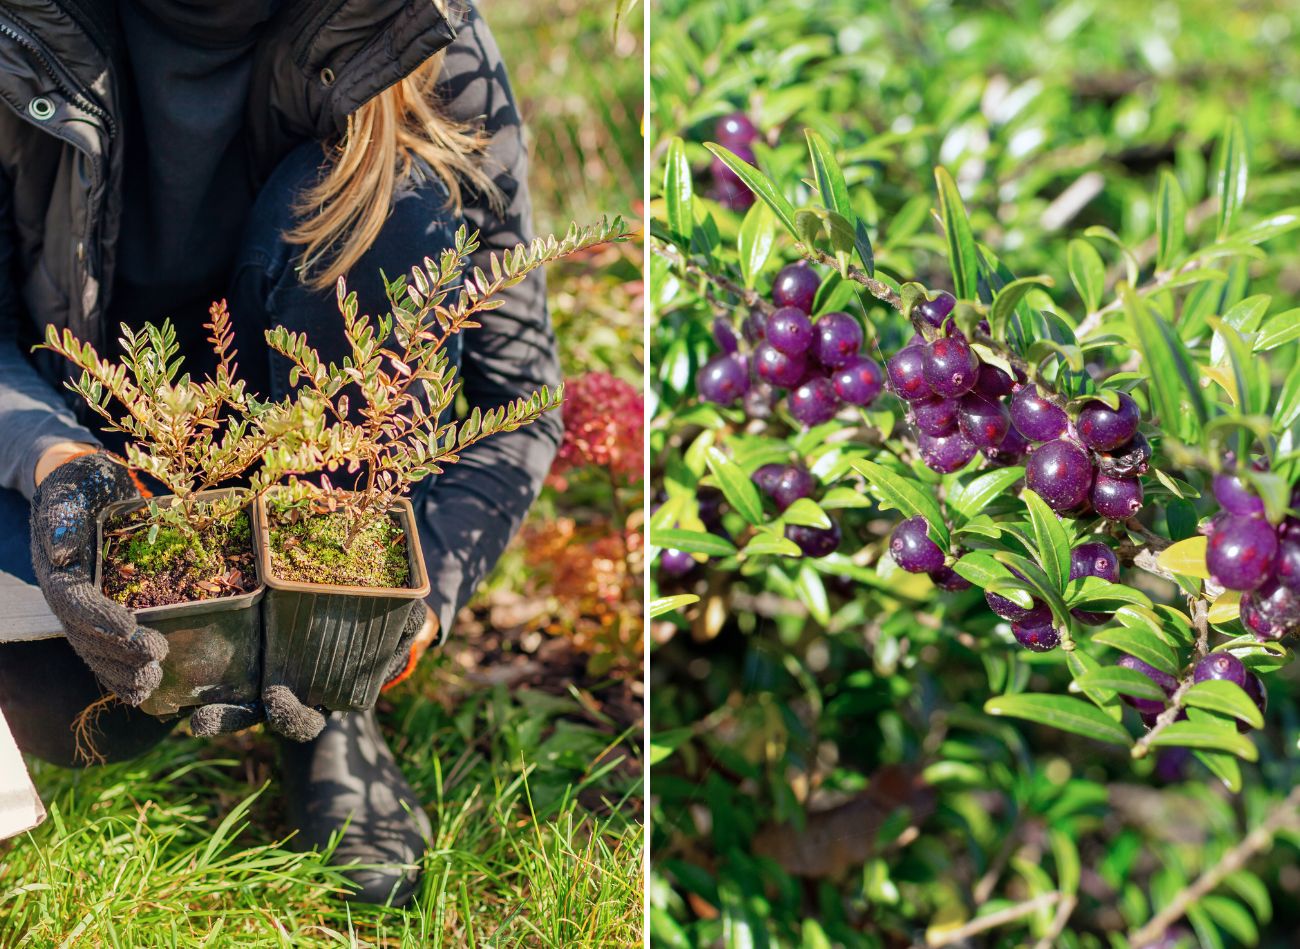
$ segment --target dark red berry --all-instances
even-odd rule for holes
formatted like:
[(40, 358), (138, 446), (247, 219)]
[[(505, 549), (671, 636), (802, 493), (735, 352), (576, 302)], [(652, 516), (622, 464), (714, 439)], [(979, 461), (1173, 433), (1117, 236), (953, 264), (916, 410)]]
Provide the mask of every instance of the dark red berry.
[[(1119, 574), (1119, 562), (1114, 552), (1104, 543), (1094, 541), (1081, 544), (1072, 549), (1069, 579), (1073, 580), (1088, 577), (1096, 577), (1112, 582), (1117, 582)], [(1097, 626), (1108, 622), (1112, 614), (1078, 609), (1070, 611), (1074, 617), (1086, 625)]]
[(902, 349), (887, 361), (886, 368), (892, 391), (902, 399), (909, 402), (915, 402), (933, 397), (933, 392), (925, 378), (924, 371), (924, 350), (922, 346), (911, 345)]
[(891, 535), (889, 546), (892, 557), (901, 568), (912, 573), (930, 573), (941, 569), (944, 565), (944, 554), (935, 542), (928, 537), (928, 522), (922, 517), (917, 515), (903, 521), (897, 525)]
[(959, 401), (954, 399), (943, 399), (936, 396), (911, 404), (912, 418), (919, 431), (930, 436), (940, 437), (953, 434), (958, 428)]
[(705, 401), (723, 405), (732, 405), (749, 390), (750, 376), (747, 360), (738, 354), (723, 354), (712, 359), (697, 372), (696, 385), (700, 397)]
[(1145, 436), (1138, 432), (1130, 441), (1108, 453), (1097, 453), (1096, 459), (1099, 472), (1112, 477), (1135, 477), (1148, 472), (1151, 447)]
[(958, 417), (960, 430), (972, 444), (981, 449), (991, 449), (1000, 446), (1010, 427), (1009, 413), (1001, 401), (987, 398), (976, 393), (970, 393), (961, 397)]
[(1024, 455), (1029, 450), (1030, 444), (1018, 430), (1012, 424), (1008, 430), (1001, 443), (993, 449), (983, 449), (984, 456), (996, 465), (1005, 466), (1019, 464)]
[(923, 350), (925, 379), (935, 394), (951, 398), (965, 394), (974, 386), (978, 376), (979, 361), (966, 340), (960, 334), (954, 333), (934, 340)]
[(807, 367), (806, 359), (802, 356), (792, 356), (782, 352), (767, 341), (758, 344), (753, 355), (756, 375), (764, 381), (783, 388), (790, 388), (798, 385), (805, 375)]
[(1141, 481), (1136, 478), (1113, 478), (1106, 475), (1098, 474), (1095, 479), (1090, 498), (1094, 509), (1098, 515), (1111, 520), (1123, 520), (1135, 515), (1141, 510), (1143, 502), (1143, 489)]
[(773, 284), (772, 293), (773, 301), (779, 307), (795, 307), (807, 315), (812, 312), (816, 295), (822, 280), (807, 262), (798, 262), (786, 266), (779, 272)]
[(722, 506), (725, 496), (718, 488), (703, 487), (698, 490), (697, 497), (698, 514), (701, 520), (709, 532), (716, 532), (721, 528)]
[(930, 572), (929, 576), (932, 582), (938, 587), (945, 590), (955, 592), (970, 588), (971, 583), (952, 569), (945, 566), (936, 571)]
[(789, 524), (785, 526), (785, 536), (797, 544), (805, 556), (817, 558), (825, 557), (837, 549), (841, 536), (839, 526), (833, 521), (831, 527), (826, 529), (808, 526)]
[(665, 548), (660, 551), (658, 558), (659, 570), (661, 577), (670, 578), (680, 578), (691, 572), (696, 567), (696, 562), (691, 554), (682, 551), (675, 548)]
[(795, 500), (810, 497), (816, 486), (814, 477), (801, 466), (789, 465), (784, 468), (769, 492), (779, 511), (785, 511)]
[[(753, 204), (755, 196), (729, 166), (719, 158), (715, 157), (711, 162), (710, 169), (714, 185), (714, 196), (723, 206), (736, 211), (745, 210)], [(751, 146), (738, 144), (730, 150), (738, 157), (752, 165), (756, 160)]]
[(734, 354), (738, 348), (738, 340), (730, 320), (723, 317), (718, 317), (713, 321), (712, 328), (713, 337), (719, 348), (725, 354)]
[(987, 604), (994, 613), (1003, 619), (1033, 628), (1052, 624), (1052, 616), (1050, 610), (1046, 605), (1037, 599), (1033, 600), (1033, 605), (1027, 609), (999, 594), (985, 590), (985, 597)]
[(918, 445), (922, 459), (928, 467), (941, 473), (952, 473), (964, 467), (976, 455), (976, 447), (959, 431), (950, 435), (936, 437), (921, 433), (918, 437)]
[(811, 427), (825, 422), (833, 418), (840, 405), (831, 382), (823, 377), (816, 377), (808, 380), (791, 391), (787, 397), (787, 407), (792, 417), (805, 427)]
[(979, 368), (975, 387), (975, 391), (989, 398), (996, 398), (1008, 395), (1012, 393), (1014, 386), (1012, 378), (1001, 369), (990, 364), (981, 364)]
[(1065, 431), (1068, 420), (1065, 411), (1041, 395), (1035, 385), (1024, 385), (1012, 398), (1010, 408), (1011, 423), (1030, 441), (1045, 442), (1057, 438)]
[(863, 332), (861, 326), (855, 318), (847, 313), (837, 311), (824, 314), (818, 318), (814, 326), (815, 335), (812, 347), (813, 354), (823, 366), (837, 368), (846, 365), (858, 356), (863, 342)]
[(1254, 494), (1245, 480), (1239, 476), (1226, 473), (1219, 473), (1214, 476), (1212, 484), (1215, 497), (1222, 508), (1230, 514), (1246, 516), (1263, 516), (1265, 512), (1264, 504), (1261, 498)]
[(834, 390), (839, 399), (847, 404), (864, 407), (871, 405), (884, 389), (883, 373), (879, 365), (868, 357), (860, 356), (845, 366), (836, 370), (831, 377)]
[(812, 322), (805, 312), (792, 306), (782, 306), (769, 316), (767, 327), (767, 340), (770, 344), (788, 355), (802, 356), (813, 343), (814, 333)]
[(1135, 436), (1140, 420), (1140, 412), (1134, 400), (1126, 394), (1117, 392), (1118, 406), (1114, 409), (1101, 400), (1093, 400), (1085, 404), (1079, 413), (1076, 422), (1076, 429), (1081, 439), (1088, 447), (1101, 451), (1108, 451), (1127, 443)]
[(1300, 629), (1300, 594), (1270, 578), (1257, 588), (1243, 593), (1240, 603), (1240, 618), (1243, 626), (1262, 640), (1278, 640)]
[(761, 466), (752, 473), (751, 479), (759, 489), (767, 495), (771, 496), (777, 484), (789, 466), (776, 463), (770, 463)]
[[(1243, 688), (1259, 710), (1262, 715), (1266, 713), (1268, 704), (1267, 693), (1259, 676), (1252, 672), (1248, 672)], [(1239, 732), (1244, 733), (1250, 730), (1250, 726), (1238, 720), (1237, 727)]]
[(1260, 518), (1220, 515), (1215, 521), (1208, 540), (1206, 562), (1211, 575), (1217, 583), (1226, 588), (1243, 591), (1256, 589), (1268, 579), (1277, 550), (1277, 540), (1273, 528)]
[(764, 339), (766, 335), (767, 317), (761, 310), (754, 309), (743, 319), (741, 327), (741, 334), (746, 341), (752, 344)]
[(940, 327), (954, 308), (956, 300), (953, 295), (945, 291), (940, 291), (933, 299), (924, 299), (916, 303), (913, 312), (922, 319), (934, 327)]
[(1059, 439), (1038, 446), (1030, 453), (1026, 466), (1026, 484), (1054, 510), (1060, 512), (1076, 508), (1088, 498), (1093, 479), (1091, 464), (1086, 452), (1075, 442)]
[(1013, 623), (1011, 628), (1015, 638), (1022, 646), (1036, 652), (1049, 652), (1060, 644), (1060, 636), (1058, 630), (1051, 625), (1035, 626), (1027, 626), (1017, 623)]
[[(1178, 686), (1177, 679), (1133, 656), (1125, 655), (1116, 663), (1119, 667), (1138, 671), (1153, 681), (1167, 696), (1172, 695)], [(1156, 700), (1131, 696), (1120, 693), (1121, 699), (1143, 715), (1155, 715), (1164, 710), (1165, 703)]]
[(1278, 581), (1294, 591), (1300, 592), (1300, 540), (1288, 534), (1282, 536), (1279, 542), (1274, 564), (1274, 576)]
[(1193, 679), (1196, 683), (1207, 681), (1228, 681), (1245, 688), (1248, 673), (1243, 663), (1235, 656), (1227, 652), (1215, 652), (1207, 655), (1198, 661), (1194, 668)]
[(737, 111), (724, 116), (717, 121), (715, 128), (715, 140), (722, 145), (730, 150), (735, 151), (737, 146), (746, 147), (759, 137), (758, 129), (744, 112)]

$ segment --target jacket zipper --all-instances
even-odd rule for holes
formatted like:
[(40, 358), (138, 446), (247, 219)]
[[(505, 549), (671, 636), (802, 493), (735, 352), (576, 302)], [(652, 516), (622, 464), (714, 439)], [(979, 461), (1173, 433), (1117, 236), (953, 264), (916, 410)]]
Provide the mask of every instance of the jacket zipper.
[(82, 92), (62, 74), (57, 62), (38, 42), (0, 20), (0, 35), (11, 39), (33, 54), (61, 92), (85, 111), (97, 117), (104, 123), (110, 139), (115, 137), (117, 129), (115, 121), (109, 112), (98, 105)]

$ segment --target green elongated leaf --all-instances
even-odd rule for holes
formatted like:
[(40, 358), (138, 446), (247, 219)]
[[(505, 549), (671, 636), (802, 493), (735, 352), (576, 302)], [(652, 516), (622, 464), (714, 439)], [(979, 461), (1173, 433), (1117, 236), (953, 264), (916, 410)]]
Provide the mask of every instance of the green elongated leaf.
[(1029, 512), (1031, 524), (1041, 565), (1048, 578), (1058, 590), (1063, 590), (1069, 576), (1071, 561), (1069, 535), (1060, 519), (1034, 491), (1025, 488), (1023, 497)]
[(1109, 743), (1127, 746), (1131, 744), (1131, 737), (1125, 728), (1092, 704), (1071, 696), (1035, 693), (994, 696), (985, 703), (984, 710), (989, 715), (1015, 717)]
[[(1242, 334), (1255, 333), (1271, 302), (1271, 295), (1259, 294), (1243, 299), (1231, 307), (1222, 315), (1222, 321)], [(1210, 360), (1214, 365), (1223, 362), (1227, 355), (1225, 341), (1221, 333), (1216, 332), (1212, 338)]]
[(671, 596), (658, 598), (649, 603), (649, 618), (655, 618), (689, 605), (698, 601), (699, 597), (694, 594), (680, 594)]
[(1185, 696), (1185, 704), (1240, 719), (1255, 728), (1262, 728), (1264, 723), (1260, 711), (1248, 694), (1234, 683), (1218, 680), (1209, 680), (1194, 685)]
[(1054, 281), (1047, 274), (1016, 279), (1006, 284), (997, 292), (990, 310), (989, 320), (991, 335), (998, 340), (1005, 339), (1007, 326), (1011, 316), (1026, 293), (1036, 286), (1049, 287), (1054, 286)]
[(1095, 690), (1081, 684), (1085, 675), (1103, 668), (1098, 661), (1080, 649), (1074, 649), (1067, 653), (1067, 666), (1075, 682), (1089, 699), (1113, 719), (1118, 720), (1122, 717), (1122, 712), (1118, 707), (1118, 700), (1113, 692), (1106, 690)]
[(775, 241), (775, 218), (769, 206), (762, 202), (755, 202), (744, 217), (738, 235), (738, 247), (739, 263), (745, 286), (752, 289), (759, 274), (770, 257)]
[(821, 575), (810, 564), (804, 564), (800, 569), (794, 586), (800, 601), (804, 603), (815, 620), (823, 626), (829, 625), (830, 620), (829, 603)]
[(1069, 581), (1065, 588), (1065, 599), (1071, 608), (1087, 608), (1095, 612), (1112, 612), (1126, 605), (1138, 605), (1150, 608), (1152, 604), (1149, 598), (1140, 591), (1123, 584), (1110, 582), (1098, 577), (1086, 577)]
[(1245, 415), (1262, 415), (1267, 411), (1270, 391), (1267, 365), (1263, 360), (1252, 358), (1250, 348), (1237, 330), (1220, 320), (1210, 316), (1206, 321), (1216, 332), (1216, 337), (1222, 339), (1237, 392), (1237, 404)]
[(1277, 213), (1230, 236), (1230, 240), (1253, 244), (1261, 243), (1294, 229), (1300, 226), (1300, 207), (1293, 207)]
[(680, 137), (674, 137), (670, 142), (666, 158), (663, 187), (668, 228), (677, 243), (684, 248), (689, 248), (694, 228), (693, 180), (683, 141)]
[(837, 486), (826, 491), (821, 500), (820, 505), (823, 510), (854, 508), (865, 508), (873, 506), (873, 502), (871, 498), (850, 487), (842, 486)]
[(1059, 590), (1039, 565), (1023, 557), (1008, 551), (997, 551), (994, 555), (999, 561), (1011, 567), (1024, 578), (1024, 582), (1041, 599), (1050, 607), (1055, 623), (1059, 627), (1067, 626), (1070, 622), (1068, 608)]
[(874, 254), (866, 228), (851, 204), (849, 193), (842, 171), (829, 145), (817, 131), (805, 130), (816, 185), (825, 208), (840, 215), (848, 224), (851, 243), (868, 276), (874, 276)]
[(1077, 846), (1069, 833), (1058, 827), (1049, 828), (1048, 833), (1056, 869), (1056, 890), (1066, 894), (1077, 894), (1081, 879), (1081, 861)]
[(782, 513), (781, 520), (786, 523), (826, 529), (831, 526), (831, 520), (818, 504), (809, 498), (798, 498)]
[(995, 558), (989, 551), (975, 550), (965, 554), (952, 566), (955, 571), (974, 585), (986, 590), (995, 582), (1014, 579), (1009, 569)]
[(1227, 897), (1215, 894), (1210, 894), (1203, 897), (1198, 901), (1199, 905), (1214, 921), (1222, 929), (1243, 945), (1254, 946), (1259, 943), (1259, 930), (1253, 917), (1243, 906)]
[(1125, 627), (1107, 629), (1093, 635), (1091, 640), (1100, 645), (1110, 646), (1141, 660), (1155, 668), (1172, 676), (1178, 676), (1177, 658), (1172, 648), (1156, 637), (1146, 632)]
[(1151, 378), (1149, 394), (1161, 420), (1170, 430), (1177, 431), (1184, 414), (1183, 403), (1189, 403), (1197, 424), (1197, 433), (1205, 425), (1208, 415), (1199, 383), (1199, 374), (1182, 340), (1168, 323), (1157, 315), (1135, 295), (1129, 285), (1121, 285), (1121, 294), (1129, 323), (1138, 341), (1144, 364)]
[(980, 474), (951, 492), (946, 505), (949, 511), (957, 513), (964, 522), (973, 518), (986, 508), (992, 501), (1008, 492), (1010, 488), (1024, 476), (1024, 466), (1009, 466)]
[(732, 461), (717, 447), (710, 447), (706, 455), (706, 463), (727, 500), (736, 511), (750, 524), (760, 524), (763, 519), (761, 499), (758, 490), (751, 480), (737, 464)]
[(1104, 666), (1077, 679), (1080, 687), (1089, 690), (1108, 690), (1115, 693), (1133, 697), (1163, 701), (1167, 698), (1163, 690), (1147, 676), (1135, 670), (1117, 666)]
[(796, 240), (800, 239), (795, 220), (795, 208), (771, 181), (757, 169), (724, 147), (713, 143), (706, 143), (705, 147), (731, 169), (755, 195), (769, 205), (779, 221)]
[(1239, 119), (1234, 117), (1229, 120), (1219, 145), (1216, 166), (1215, 195), (1219, 200), (1217, 234), (1218, 240), (1222, 240), (1232, 231), (1238, 210), (1244, 202), (1248, 181), (1248, 156), (1244, 130)]
[(1288, 428), (1300, 418), (1300, 360), (1287, 373), (1273, 412), (1273, 419), (1275, 430), (1282, 431)]
[(1300, 338), (1300, 308), (1295, 308), (1277, 314), (1270, 318), (1256, 337), (1252, 349), (1257, 353), (1274, 349)]
[(896, 509), (908, 517), (919, 515), (925, 518), (930, 527), (930, 536), (945, 550), (949, 547), (950, 535), (937, 501), (917, 484), (874, 462), (864, 459), (856, 459), (849, 463), (851, 467), (863, 476), (880, 500), (882, 507)]
[(724, 557), (736, 553), (736, 547), (727, 539), (711, 533), (673, 528), (666, 528), (652, 533), (651, 543), (660, 547), (673, 548), (689, 553), (698, 553), (716, 557)]
[(945, 231), (956, 296), (965, 300), (976, 300), (978, 296), (978, 262), (975, 242), (966, 211), (955, 183), (949, 173), (943, 167), (936, 167), (935, 176), (938, 193), (940, 212)]
[(1272, 920), (1272, 904), (1268, 889), (1259, 877), (1248, 871), (1244, 870), (1231, 874), (1222, 883), (1248, 904), (1254, 917), (1261, 923), (1267, 925)]
[(1241, 770), (1236, 758), (1230, 755), (1211, 751), (1197, 750), (1192, 753), (1212, 773), (1221, 780), (1226, 788), (1233, 793), (1239, 793), (1242, 787)]
[(1247, 761), (1255, 761), (1258, 757), (1258, 750), (1249, 739), (1237, 732), (1235, 726), (1228, 724), (1216, 724), (1206, 721), (1175, 721), (1153, 737), (1150, 744), (1156, 747), (1183, 747), (1229, 753)]
[(759, 530), (746, 545), (743, 552), (746, 556), (765, 555), (774, 555), (790, 557), (802, 557), (802, 551), (794, 541), (774, 531), (766, 530)]
[(1105, 282), (1105, 267), (1102, 258), (1091, 242), (1081, 238), (1070, 240), (1067, 249), (1067, 262), (1071, 279), (1086, 309), (1091, 312), (1099, 308)]
[(1185, 243), (1186, 199), (1175, 175), (1169, 169), (1162, 169), (1158, 187), (1156, 207), (1156, 222), (1158, 242), (1157, 267), (1161, 270), (1169, 270)]

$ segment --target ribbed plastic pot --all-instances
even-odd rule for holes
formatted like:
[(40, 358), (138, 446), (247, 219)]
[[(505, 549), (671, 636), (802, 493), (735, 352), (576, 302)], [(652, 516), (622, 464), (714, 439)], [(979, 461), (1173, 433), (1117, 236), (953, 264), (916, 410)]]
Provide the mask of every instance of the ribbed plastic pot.
[[(168, 640), (168, 653), (162, 664), (162, 681), (156, 690), (139, 706), (145, 712), (163, 718), (184, 714), (191, 708), (210, 703), (247, 703), (259, 697), (261, 638), (261, 603), (265, 590), (259, 570), (257, 588), (249, 593), (165, 606), (151, 607), (132, 611), (140, 624), (158, 631)], [(102, 561), (104, 524), (112, 515), (146, 506), (142, 499), (109, 504), (97, 518), (96, 589), (102, 589)], [(214, 498), (232, 493), (227, 489), (202, 492), (200, 498)]]
[(409, 614), (428, 595), (430, 586), (421, 550), (414, 512), (410, 501), (400, 500), (389, 512), (405, 532), (411, 586), (404, 588), (379, 588), (298, 582), (276, 578), (270, 560), (269, 520), (265, 499), (259, 498), (254, 505), (254, 531), (260, 572), (268, 590), (262, 603), (263, 623), (263, 689), (272, 685), (286, 685), (303, 704), (338, 711), (359, 711), (374, 707)]

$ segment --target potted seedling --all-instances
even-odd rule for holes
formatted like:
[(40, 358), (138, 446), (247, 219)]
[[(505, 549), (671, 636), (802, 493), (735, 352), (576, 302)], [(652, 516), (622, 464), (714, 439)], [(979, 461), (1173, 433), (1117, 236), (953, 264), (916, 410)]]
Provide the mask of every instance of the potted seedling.
[[(257, 699), (260, 669), (260, 601), (264, 591), (252, 537), (251, 500), (290, 471), (314, 470), (317, 454), (304, 434), (320, 428), (323, 420), (309, 397), (264, 404), (251, 396), (237, 377), (230, 319), (223, 301), (212, 306), (207, 326), (216, 359), (215, 372), (201, 381), (183, 373), (174, 329), (168, 321), (136, 331), (121, 326), (121, 363), (110, 362), (67, 330), (48, 329), (42, 348), (57, 352), (82, 370), (79, 379), (67, 383), (106, 423), (107, 430), (127, 435), (126, 464), (160, 482), (169, 494), (111, 504), (99, 514), (95, 584), (105, 595), (132, 610), (142, 625), (158, 630), (169, 642), (160, 685), (139, 707), (163, 718), (209, 702), (245, 702)], [(256, 467), (246, 486), (222, 488)]]
[(464, 272), (478, 240), (463, 228), (437, 262), (427, 257), (406, 277), (385, 281), (390, 312), (377, 318), (358, 314), (357, 300), (340, 277), (336, 294), (349, 353), (341, 364), (325, 364), (305, 336), (279, 327), (267, 332), (268, 345), (291, 362), (290, 381), (314, 404), (322, 405), (328, 422), (319, 446), (326, 471), (315, 484), (296, 479), (272, 489), (254, 503), (259, 564), (265, 584), (263, 686), (287, 686), (304, 705), (335, 710), (362, 710), (374, 705), (410, 613), (430, 591), (413, 510), (407, 496), (415, 484), (457, 460), (460, 452), (481, 439), (526, 425), (560, 404), (562, 391), (546, 389), (484, 413), (476, 409), (460, 423), (446, 418), (461, 386), (445, 349), (452, 335), (478, 326), (475, 316), (501, 305), (497, 295), (549, 261), (624, 235), (621, 220), (518, 246), (491, 261), (490, 276), (479, 269)]

